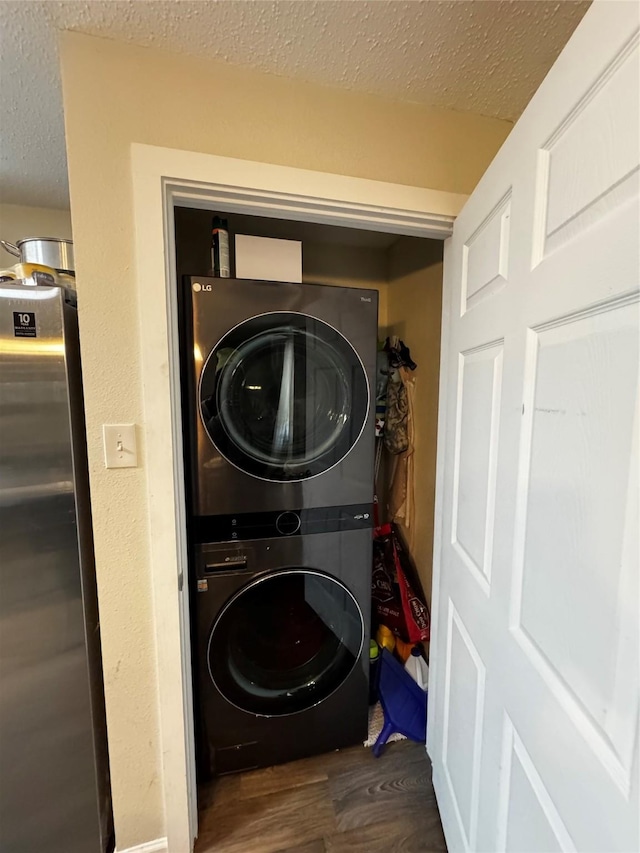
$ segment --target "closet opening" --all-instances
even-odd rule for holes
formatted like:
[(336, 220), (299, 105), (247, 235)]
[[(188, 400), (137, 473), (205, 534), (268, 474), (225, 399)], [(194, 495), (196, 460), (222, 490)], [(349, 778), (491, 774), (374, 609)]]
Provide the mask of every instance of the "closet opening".
[[(197, 778), (200, 798), (211, 797), (211, 775), (264, 766), (357, 743), (360, 723), (337, 710), (325, 728), (322, 710), (339, 701), (353, 704), (363, 685), (352, 673), (370, 668), (364, 653), (381, 619), (374, 606), (371, 628), (372, 529), (394, 523), (410, 555), (417, 595), (431, 608), (443, 261), (443, 241), (353, 228), (184, 207), (174, 207), (189, 554), (189, 589)], [(237, 235), (301, 243), (301, 264), (297, 287), (264, 282), (235, 279)], [(410, 388), (410, 418), (392, 439), (384, 440), (386, 383), (400, 371)], [(212, 250), (212, 217), (217, 216), (228, 234), (230, 278), (217, 276)], [(268, 748), (250, 737), (244, 723), (253, 715), (275, 720)], [(375, 503), (372, 509), (357, 482), (367, 478), (368, 464), (375, 479)], [(219, 292), (209, 328), (203, 306), (210, 287)], [(202, 449), (198, 429), (217, 447), (218, 455), (207, 457)], [(359, 435), (363, 422), (372, 433), (370, 461)], [(316, 481), (317, 500), (307, 501), (302, 483)], [(366, 377), (368, 384), (367, 412), (357, 417)], [(231, 731), (218, 743), (210, 727), (227, 726)], [(331, 476), (331, 492), (322, 493), (321, 479)], [(370, 292), (377, 294), (377, 321), (369, 300)], [(319, 741), (300, 751), (304, 736)], [(376, 354), (372, 354), (366, 335), (375, 337)], [(216, 586), (212, 607), (203, 604)], [(206, 698), (211, 684), (217, 696)], [(428, 660), (429, 640), (422, 645)], [(347, 298), (362, 290), (359, 300)], [(223, 468), (235, 479), (224, 479)]]

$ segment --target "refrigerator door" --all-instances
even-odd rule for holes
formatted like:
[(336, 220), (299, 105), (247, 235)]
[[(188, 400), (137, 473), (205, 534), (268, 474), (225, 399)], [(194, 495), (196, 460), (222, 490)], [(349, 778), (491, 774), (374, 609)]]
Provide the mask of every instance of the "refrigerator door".
[[(111, 824), (99, 646), (83, 431), (77, 434), (83, 420), (75, 308), (65, 302), (65, 291), (57, 287), (0, 286), (0, 633), (0, 849), (5, 853), (102, 853), (110, 846)], [(75, 456), (72, 431), (76, 432)]]

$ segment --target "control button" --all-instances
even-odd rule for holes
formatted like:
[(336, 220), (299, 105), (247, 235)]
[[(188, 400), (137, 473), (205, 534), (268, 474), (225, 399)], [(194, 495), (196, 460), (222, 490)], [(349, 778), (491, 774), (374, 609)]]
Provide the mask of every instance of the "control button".
[(279, 533), (283, 535), (291, 535), (297, 533), (300, 528), (301, 521), (297, 513), (288, 511), (280, 514), (276, 520), (276, 527)]

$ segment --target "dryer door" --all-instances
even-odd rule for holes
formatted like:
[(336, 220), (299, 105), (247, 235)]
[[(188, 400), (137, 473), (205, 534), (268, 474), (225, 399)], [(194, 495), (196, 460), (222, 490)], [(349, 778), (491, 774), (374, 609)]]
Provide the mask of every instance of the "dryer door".
[(250, 713), (266, 716), (285, 715), (305, 710), (321, 702), (338, 689), (352, 671), (361, 653), (365, 634), (363, 615), (354, 597), (342, 583), (326, 575), (308, 569), (288, 569), (258, 577), (233, 596), (218, 616), (211, 632), (208, 647), (209, 674), (220, 693), (235, 706)]
[(336, 329), (317, 319), (300, 313), (274, 312), (254, 317), (238, 325), (223, 337), (211, 352), (202, 370), (199, 391), (200, 414), (207, 434), (217, 449), (228, 461), (247, 473), (265, 480), (278, 481), (304, 480), (322, 473), (340, 462), (356, 443), (365, 425), (369, 403), (369, 388), (364, 366), (353, 347)]

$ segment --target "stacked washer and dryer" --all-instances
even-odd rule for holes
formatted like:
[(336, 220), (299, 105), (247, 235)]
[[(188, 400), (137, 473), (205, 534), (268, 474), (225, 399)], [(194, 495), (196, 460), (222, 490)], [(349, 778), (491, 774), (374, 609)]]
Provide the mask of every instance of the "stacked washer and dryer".
[(374, 402), (377, 325), (377, 291), (318, 285), (191, 277), (185, 283), (183, 345), (189, 489), (194, 676), (201, 760), (207, 772), (222, 773), (274, 764), (358, 743), (367, 737), (374, 435)]

